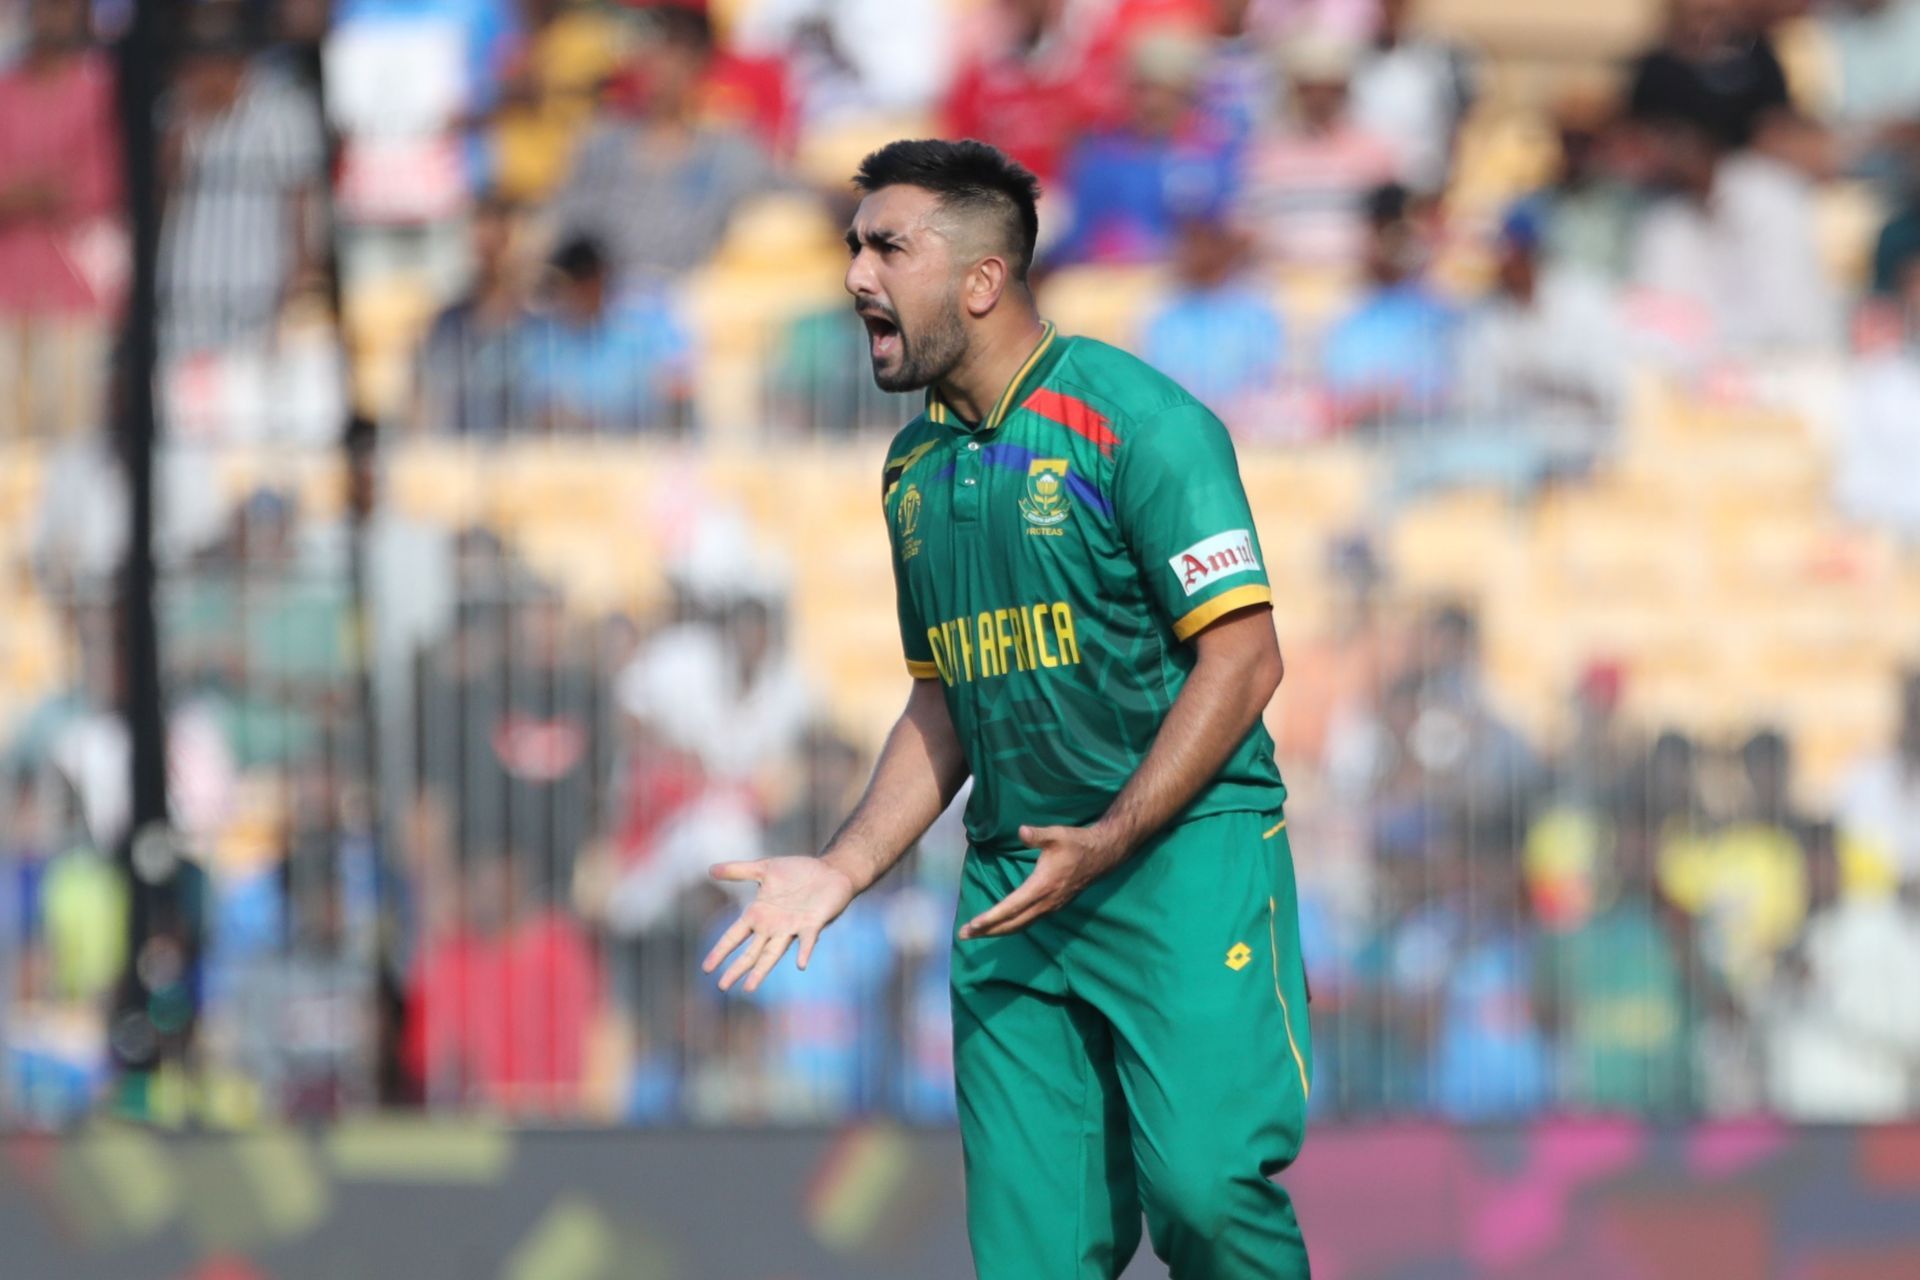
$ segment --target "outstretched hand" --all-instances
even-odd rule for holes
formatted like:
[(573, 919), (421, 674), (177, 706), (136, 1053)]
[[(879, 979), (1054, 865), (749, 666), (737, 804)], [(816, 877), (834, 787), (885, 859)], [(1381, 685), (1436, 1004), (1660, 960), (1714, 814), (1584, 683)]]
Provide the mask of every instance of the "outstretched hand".
[(720, 990), (728, 990), (746, 974), (745, 991), (754, 992), (793, 942), (799, 941), (798, 968), (805, 970), (821, 931), (844, 911), (854, 896), (854, 886), (846, 874), (817, 857), (780, 857), (753, 861), (716, 864), (708, 874), (720, 881), (753, 881), (760, 887), (752, 901), (704, 959), (703, 972), (711, 973), (737, 948), (740, 952), (719, 982)]
[(1026, 927), (1037, 919), (1066, 905), (1086, 887), (1125, 859), (1129, 849), (1096, 827), (1020, 827), (1020, 840), (1041, 852), (1032, 871), (1024, 881), (998, 903), (961, 927), (960, 939), (1005, 936)]

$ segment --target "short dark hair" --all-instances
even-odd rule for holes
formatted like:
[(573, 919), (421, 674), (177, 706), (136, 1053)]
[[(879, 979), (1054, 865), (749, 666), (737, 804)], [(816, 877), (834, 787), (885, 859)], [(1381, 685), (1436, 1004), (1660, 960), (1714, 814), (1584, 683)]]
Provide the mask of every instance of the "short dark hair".
[(551, 265), (559, 274), (573, 282), (582, 282), (604, 275), (607, 268), (606, 255), (599, 241), (590, 235), (574, 234), (564, 239), (551, 259)]
[(1390, 182), (1374, 187), (1365, 194), (1364, 205), (1367, 222), (1376, 230), (1402, 222), (1411, 214), (1414, 201), (1409, 189), (1398, 183)]
[(641, 20), (654, 38), (699, 53), (711, 53), (715, 43), (715, 35), (711, 19), (705, 6), (688, 4), (683, 1), (679, 3), (657, 3), (646, 6), (641, 13)]
[(853, 186), (868, 194), (895, 185), (916, 186), (937, 194), (942, 208), (998, 220), (1015, 279), (1024, 283), (1033, 260), (1038, 233), (1037, 205), (1042, 189), (1034, 174), (993, 146), (974, 140), (898, 140), (866, 155), (853, 179)]

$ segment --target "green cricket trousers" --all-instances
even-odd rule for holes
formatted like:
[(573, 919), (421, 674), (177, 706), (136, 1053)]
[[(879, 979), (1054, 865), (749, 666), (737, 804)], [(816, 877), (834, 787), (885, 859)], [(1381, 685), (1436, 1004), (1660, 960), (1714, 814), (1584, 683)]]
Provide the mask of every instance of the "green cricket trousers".
[[(966, 1169), (968, 1231), (980, 1280), (1114, 1280), (1138, 1248), (1143, 1207), (1153, 1248), (1176, 1280), (1306, 1280), (1309, 1261), (1290, 1197), (1271, 1177), (1294, 1161), (1303, 1141), (1312, 1058), (1290, 848), (1281, 814), (1231, 813), (1191, 819), (1163, 833), (1065, 907), (1012, 936), (955, 942), (952, 970), (955, 1072)], [(964, 922), (1004, 897), (1031, 871), (1032, 858), (968, 852), (957, 915)]]

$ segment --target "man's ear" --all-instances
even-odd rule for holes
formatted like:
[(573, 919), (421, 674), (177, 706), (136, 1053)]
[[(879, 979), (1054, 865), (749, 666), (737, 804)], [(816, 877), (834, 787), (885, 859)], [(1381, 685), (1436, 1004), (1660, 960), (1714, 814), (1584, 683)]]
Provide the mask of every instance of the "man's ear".
[(1011, 277), (1005, 259), (996, 254), (980, 259), (968, 272), (962, 289), (963, 303), (972, 317), (981, 318), (990, 313), (1007, 287)]

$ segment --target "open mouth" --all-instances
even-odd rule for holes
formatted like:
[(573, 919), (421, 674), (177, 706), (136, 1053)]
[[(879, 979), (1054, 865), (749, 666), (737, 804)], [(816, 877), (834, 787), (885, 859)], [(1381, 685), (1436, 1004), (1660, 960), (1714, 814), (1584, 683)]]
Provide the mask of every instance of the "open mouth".
[(903, 343), (898, 325), (891, 319), (876, 312), (863, 312), (861, 317), (868, 331), (871, 357), (877, 363), (893, 359), (902, 353)]

